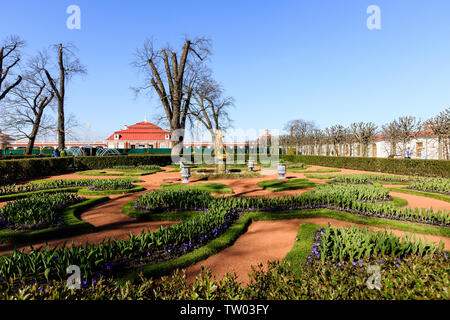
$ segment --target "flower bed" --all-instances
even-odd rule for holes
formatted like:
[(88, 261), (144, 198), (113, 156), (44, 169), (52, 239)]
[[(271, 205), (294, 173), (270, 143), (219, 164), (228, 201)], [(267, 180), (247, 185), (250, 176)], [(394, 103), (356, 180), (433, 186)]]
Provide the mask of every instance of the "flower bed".
[(62, 209), (85, 200), (85, 199), (69, 193), (59, 193), (51, 195), (34, 195), (28, 198), (10, 202), (0, 209), (0, 230), (12, 230), (19, 231), (32, 230), (58, 226), (64, 223), (59, 214)]
[(149, 214), (158, 211), (183, 210), (199, 210), (203, 212), (180, 223), (154, 232), (148, 232), (137, 235), (132, 235), (126, 240), (106, 240), (97, 245), (90, 244), (52, 249), (48, 248), (32, 249), (27, 253), (16, 251), (11, 255), (2, 257), (0, 265), (0, 278), (7, 279), (21, 275), (29, 279), (36, 279), (40, 281), (51, 279), (61, 280), (65, 279), (67, 266), (74, 264), (80, 266), (84, 281), (97, 281), (101, 275), (108, 276), (121, 274), (142, 265), (154, 264), (174, 259), (204, 245), (224, 232), (243, 214), (247, 212), (262, 210), (270, 211), (326, 208), (345, 211), (349, 213), (407, 221), (412, 221), (443, 226), (450, 226), (450, 216), (448, 212), (434, 212), (430, 210), (417, 211), (408, 209), (399, 210), (393, 205), (386, 202), (374, 202), (381, 200), (388, 200), (387, 190), (377, 186), (353, 185), (338, 185), (336, 186), (321, 186), (315, 191), (296, 196), (273, 198), (214, 198), (209, 193), (196, 190), (157, 190), (141, 196), (135, 205), (135, 209), (148, 210)]
[(127, 178), (119, 178), (115, 179), (55, 179), (35, 181), (29, 183), (25, 185), (9, 185), (0, 187), (0, 197), (18, 194), (23, 194), (48, 190), (69, 188), (78, 187), (87, 187), (102, 188), (105, 186), (109, 186), (114, 187), (115, 185), (120, 186), (125, 186), (128, 182), (128, 186), (132, 185), (132, 182), (139, 181), (139, 179)]
[[(334, 228), (327, 227), (318, 231), (314, 238), (314, 247), (307, 263), (297, 258), (292, 264), (287, 261), (268, 263), (267, 268), (262, 265), (253, 267), (250, 277), (250, 283), (245, 287), (232, 275), (227, 275), (222, 279), (214, 279), (210, 271), (204, 269), (193, 284), (188, 284), (182, 273), (176, 272), (170, 277), (164, 277), (159, 281), (142, 277), (132, 284), (128, 282), (120, 285), (112, 279), (101, 279), (90, 286), (83, 282), (82, 290), (69, 290), (65, 280), (52, 282), (44, 286), (37, 283), (25, 284), (19, 288), (15, 287), (13, 280), (6, 282), (0, 282), (0, 299), (45, 299), (70, 300), (74, 299), (105, 300), (143, 299), (148, 300), (198, 299), (203, 300), (247, 300), (280, 299), (284, 300), (327, 299), (393, 299), (397, 300), (410, 299), (449, 299), (448, 287), (449, 283), (450, 262), (447, 255), (431, 245), (421, 244), (429, 251), (420, 255), (418, 249), (415, 254), (412, 249), (399, 249), (402, 245), (398, 238), (384, 234), (364, 232), (360, 235), (358, 230), (350, 230), (343, 233)], [(378, 248), (387, 247), (395, 250), (382, 255), (368, 251), (368, 256), (361, 255), (358, 261), (354, 253), (354, 260), (333, 258), (332, 251), (336, 244), (340, 250), (357, 253), (357, 240), (363, 240), (367, 244), (375, 244)], [(367, 268), (372, 265), (380, 267), (380, 289), (368, 289), (367, 281), (370, 276)], [(330, 250), (324, 251), (325, 260), (315, 254), (328, 243)], [(392, 252), (402, 252), (402, 257), (398, 256)], [(347, 239), (355, 236), (354, 242)]]

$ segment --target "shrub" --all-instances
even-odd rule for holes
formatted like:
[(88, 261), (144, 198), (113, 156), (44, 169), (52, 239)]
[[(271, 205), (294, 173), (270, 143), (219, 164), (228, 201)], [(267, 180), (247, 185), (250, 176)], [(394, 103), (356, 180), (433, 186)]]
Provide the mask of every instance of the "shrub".
[(25, 180), (67, 172), (73, 168), (74, 162), (73, 158), (68, 157), (66, 158), (47, 158), (31, 159), (9, 160), (0, 161), (0, 183), (1, 185), (22, 180)]
[(142, 155), (114, 156), (94, 157), (78, 157), (74, 158), (75, 167), (79, 170), (98, 169), (110, 168), (117, 166), (133, 166), (150, 165), (165, 166), (171, 164), (172, 160), (170, 155), (150, 155), (144, 154)]
[(0, 185), (4, 185), (9, 183), (13, 183), (22, 180), (27, 180), (56, 174), (81, 170), (98, 169), (102, 169), (114, 166), (124, 165), (128, 166), (151, 165), (165, 166), (171, 163), (171, 155), (134, 155), (132, 156), (115, 156), (93, 157), (76, 157), (25, 159), (0, 161)]

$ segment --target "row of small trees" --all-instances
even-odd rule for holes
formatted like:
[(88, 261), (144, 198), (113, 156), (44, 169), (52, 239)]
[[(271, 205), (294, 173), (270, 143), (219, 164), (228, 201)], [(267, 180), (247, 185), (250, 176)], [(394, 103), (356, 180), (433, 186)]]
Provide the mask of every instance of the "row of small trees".
[(450, 108), (447, 108), (435, 116), (424, 121), (411, 116), (404, 116), (396, 119), (379, 127), (375, 124), (371, 122), (356, 122), (347, 127), (340, 125), (334, 125), (322, 130), (313, 122), (300, 119), (289, 121), (283, 129), (289, 133), (281, 136), (280, 137), (280, 144), (286, 151), (292, 153), (300, 153), (312, 155), (323, 155), (352, 156), (354, 152), (353, 146), (356, 144), (359, 149), (358, 156), (368, 157), (369, 151), (369, 147), (374, 142), (377, 135), (382, 135), (388, 149), (387, 151), (390, 157), (402, 155), (410, 142), (415, 138), (422, 134), (434, 137), (438, 142), (440, 150), (440, 156), (444, 159), (449, 159), (450, 139)]

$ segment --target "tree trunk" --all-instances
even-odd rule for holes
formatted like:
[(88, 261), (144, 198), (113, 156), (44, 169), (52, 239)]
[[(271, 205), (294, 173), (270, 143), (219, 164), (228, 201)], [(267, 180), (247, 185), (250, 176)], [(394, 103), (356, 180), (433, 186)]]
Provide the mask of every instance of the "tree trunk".
[(59, 54), (58, 52), (59, 57), (60, 81), (60, 86), (59, 91), (60, 93), (58, 99), (58, 147), (59, 151), (65, 149), (65, 123), (64, 110), (65, 88), (65, 68), (63, 62), (63, 48), (61, 43), (59, 49)]

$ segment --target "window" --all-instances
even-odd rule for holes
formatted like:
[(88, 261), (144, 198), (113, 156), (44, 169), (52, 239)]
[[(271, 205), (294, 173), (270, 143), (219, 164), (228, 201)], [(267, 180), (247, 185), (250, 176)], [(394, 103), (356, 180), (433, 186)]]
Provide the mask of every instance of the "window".
[(166, 134), (165, 137), (166, 140), (169, 140), (170, 139), (170, 135), (168, 134)]
[(114, 140), (119, 140), (120, 139), (120, 135), (119, 134), (115, 134), (114, 136)]
[(417, 142), (416, 145), (416, 155), (417, 157), (421, 157), (421, 152), (423, 148), (423, 142)]

